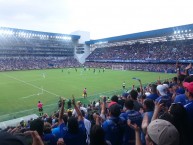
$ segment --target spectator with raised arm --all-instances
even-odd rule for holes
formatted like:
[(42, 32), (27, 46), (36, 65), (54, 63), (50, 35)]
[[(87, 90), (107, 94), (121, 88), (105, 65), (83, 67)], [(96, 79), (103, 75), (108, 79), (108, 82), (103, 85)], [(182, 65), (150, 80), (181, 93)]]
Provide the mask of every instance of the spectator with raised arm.
[[(128, 99), (125, 101), (125, 105), (126, 111), (120, 114), (120, 117), (124, 118), (125, 122), (126, 122), (130, 121), (129, 122), (137, 124), (139, 126), (141, 126), (142, 120), (142, 116), (140, 112), (134, 110), (134, 101), (130, 99)], [(135, 134), (134, 132), (130, 127), (126, 126), (124, 131), (123, 140), (123, 145), (134, 145), (135, 143)]]
[(106, 141), (110, 141), (112, 145), (121, 145), (123, 142), (123, 136), (125, 123), (124, 125), (124, 119), (120, 117), (119, 116), (121, 112), (120, 109), (120, 105), (117, 104), (117, 103), (112, 105), (109, 108), (109, 118), (105, 121), (103, 122), (102, 127), (105, 133), (105, 139)]
[(68, 125), (65, 125), (62, 119), (63, 114), (64, 110), (64, 100), (62, 100), (62, 103), (59, 117), (60, 129), (60, 137), (63, 138), (65, 144), (68, 145), (86, 145), (86, 130), (84, 125), (83, 118), (82, 114), (79, 109), (76, 105), (74, 96), (72, 99), (72, 103), (78, 115), (78, 119), (74, 117), (70, 117), (67, 122)]

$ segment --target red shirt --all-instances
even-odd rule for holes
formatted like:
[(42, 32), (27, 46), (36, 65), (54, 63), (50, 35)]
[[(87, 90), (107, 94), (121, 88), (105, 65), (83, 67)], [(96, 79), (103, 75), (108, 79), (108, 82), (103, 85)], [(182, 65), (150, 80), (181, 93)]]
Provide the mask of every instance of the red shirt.
[(44, 107), (42, 106), (44, 105), (40, 102), (41, 103), (38, 103), (37, 107), (40, 108)]

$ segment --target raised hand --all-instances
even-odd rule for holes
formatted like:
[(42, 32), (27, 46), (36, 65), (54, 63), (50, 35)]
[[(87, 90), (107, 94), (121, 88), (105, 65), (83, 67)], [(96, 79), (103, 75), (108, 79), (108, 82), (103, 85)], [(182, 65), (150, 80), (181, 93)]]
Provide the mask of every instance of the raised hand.
[(192, 64), (191, 63), (184, 69), (187, 70), (188, 70), (192, 68)]
[(72, 97), (72, 104), (75, 105), (75, 98), (73, 94)]

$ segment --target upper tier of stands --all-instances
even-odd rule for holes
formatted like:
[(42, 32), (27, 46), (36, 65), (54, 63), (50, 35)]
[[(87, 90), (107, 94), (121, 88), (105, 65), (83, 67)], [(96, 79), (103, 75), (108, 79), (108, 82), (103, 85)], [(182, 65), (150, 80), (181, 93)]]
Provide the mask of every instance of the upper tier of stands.
[(182, 40), (178, 41), (159, 42), (155, 43), (144, 43), (146, 44), (136, 43), (131, 45), (127, 45), (110, 47), (101, 47), (97, 48), (88, 56), (87, 61), (94, 61), (101, 60), (116, 61), (116, 60), (120, 61), (135, 60), (139, 60), (139, 62), (144, 62), (144, 60), (149, 61), (155, 61), (166, 60), (170, 61), (183, 60), (193, 60), (193, 40)]
[(26, 30), (15, 29), (9, 28), (0, 28), (0, 71), (9, 70), (14, 70), (37, 69), (55, 68), (72, 67), (77, 67), (81, 64), (74, 58), (74, 42), (81, 36), (71, 35), (59, 34), (53, 33), (41, 32)]

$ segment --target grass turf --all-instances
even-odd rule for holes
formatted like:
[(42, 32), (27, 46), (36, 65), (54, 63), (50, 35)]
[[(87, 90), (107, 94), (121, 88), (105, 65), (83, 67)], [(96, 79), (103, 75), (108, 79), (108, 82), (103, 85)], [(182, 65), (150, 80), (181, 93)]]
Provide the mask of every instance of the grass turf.
[(138, 81), (132, 79), (133, 77), (140, 78), (143, 84), (155, 81), (160, 77), (162, 79), (170, 78), (174, 76), (174, 74), (154, 73), (150, 72), (134, 71), (121, 71), (105, 70), (105, 72), (99, 71), (97, 68), (94, 74), (92, 69), (85, 71), (81, 67), (76, 73), (75, 69), (57, 69), (41, 70), (19, 71), (0, 72), (0, 121), (1, 117), (7, 114), (14, 114), (24, 112), (27, 110), (29, 115), (30, 110), (37, 109), (37, 102), (40, 100), (43, 104), (49, 108), (53, 105), (57, 108), (57, 103), (59, 96), (63, 96), (65, 98), (71, 98), (72, 94), (77, 98), (81, 98), (82, 96), (83, 90), (86, 86), (87, 89), (88, 97), (97, 94), (105, 94), (105, 92), (122, 89), (122, 84), (124, 80), (126, 84), (126, 88), (130, 87), (134, 84), (135, 86), (139, 85)]

